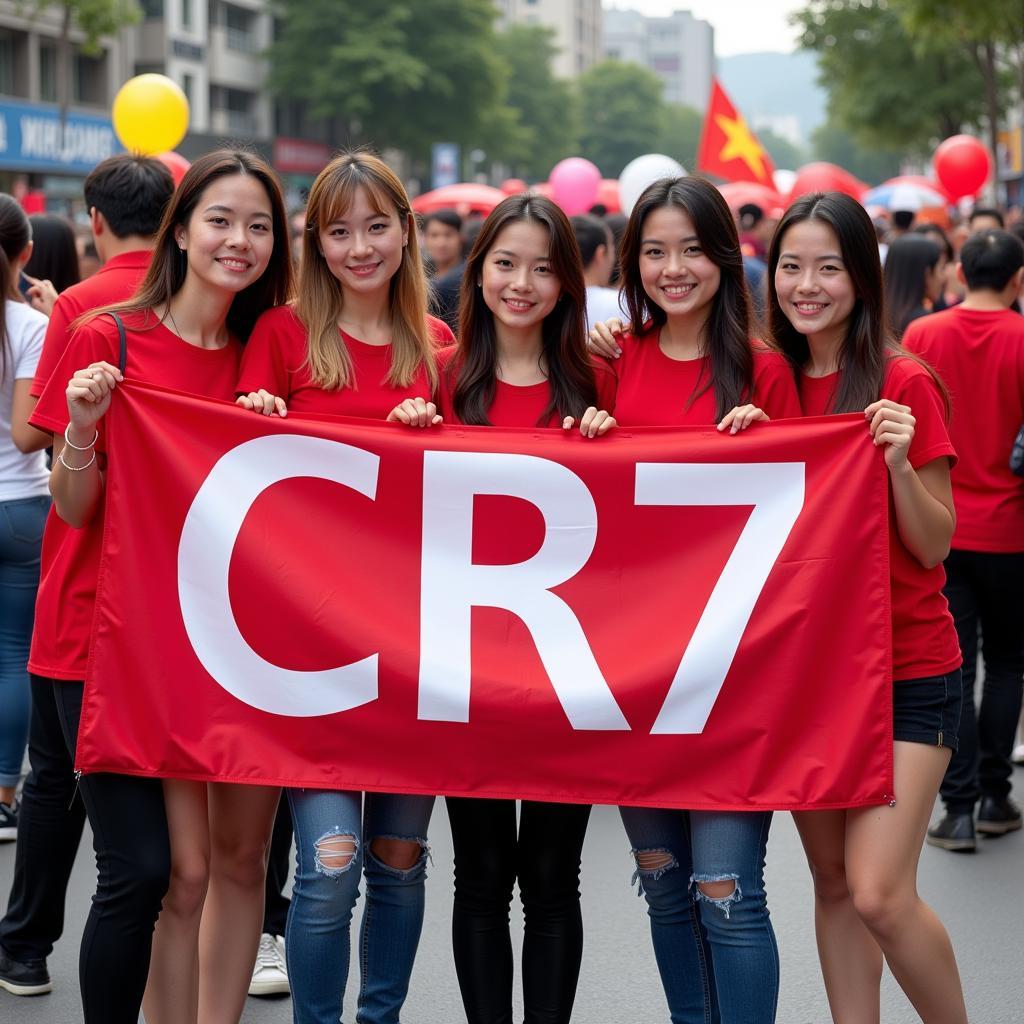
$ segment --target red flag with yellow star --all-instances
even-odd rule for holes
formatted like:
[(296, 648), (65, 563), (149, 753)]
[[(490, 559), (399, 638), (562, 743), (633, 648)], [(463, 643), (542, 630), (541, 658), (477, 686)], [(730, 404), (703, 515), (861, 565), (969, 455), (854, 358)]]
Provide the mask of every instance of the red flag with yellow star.
[(774, 188), (773, 175), (775, 168), (769, 155), (724, 91), (717, 79), (713, 79), (711, 97), (704, 123), (697, 158), (697, 169), (722, 177), (729, 181), (754, 181)]

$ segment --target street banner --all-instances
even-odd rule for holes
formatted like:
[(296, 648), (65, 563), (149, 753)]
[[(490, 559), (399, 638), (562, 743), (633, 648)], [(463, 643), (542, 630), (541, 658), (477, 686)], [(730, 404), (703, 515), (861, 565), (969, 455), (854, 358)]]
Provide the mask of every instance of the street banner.
[(597, 440), (558, 430), (449, 427), (423, 429), (329, 416), (263, 417), (230, 405), (129, 381), (118, 389), (107, 417), (108, 466), (104, 550), (77, 760), (79, 770), (292, 786), (713, 809), (840, 807), (881, 803), (893, 791), (887, 473), (859, 415), (758, 424), (734, 437), (708, 428), (620, 428)]

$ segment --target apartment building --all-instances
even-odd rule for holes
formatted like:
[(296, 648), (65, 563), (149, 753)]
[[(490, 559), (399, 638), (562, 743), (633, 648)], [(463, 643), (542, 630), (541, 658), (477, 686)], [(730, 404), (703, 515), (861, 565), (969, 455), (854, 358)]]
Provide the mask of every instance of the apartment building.
[(555, 30), (555, 41), (560, 50), (553, 67), (555, 75), (564, 78), (573, 78), (602, 59), (602, 24), (603, 16), (601, 0), (496, 0), (499, 27), (515, 23), (546, 26)]

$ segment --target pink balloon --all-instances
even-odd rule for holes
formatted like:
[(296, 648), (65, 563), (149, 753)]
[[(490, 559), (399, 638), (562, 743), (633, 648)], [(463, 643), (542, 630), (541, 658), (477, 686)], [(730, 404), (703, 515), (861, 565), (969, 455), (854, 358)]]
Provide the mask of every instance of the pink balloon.
[(574, 157), (562, 160), (552, 169), (549, 179), (552, 191), (551, 198), (570, 216), (587, 212), (596, 200), (601, 180), (601, 174), (597, 167), (586, 159)]

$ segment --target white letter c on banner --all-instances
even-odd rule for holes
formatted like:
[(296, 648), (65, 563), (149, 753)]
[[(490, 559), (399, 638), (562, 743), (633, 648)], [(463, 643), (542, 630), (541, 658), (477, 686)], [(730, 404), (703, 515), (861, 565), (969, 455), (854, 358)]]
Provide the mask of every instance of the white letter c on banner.
[(290, 478), (307, 477), (330, 480), (375, 499), (379, 456), (346, 444), (303, 435), (285, 434), (262, 436), (239, 445), (220, 458), (196, 494), (185, 520), (178, 549), (178, 592), (185, 628), (197, 657), (216, 682), (242, 702), (272, 714), (295, 717), (323, 716), (349, 710), (374, 700), (378, 696), (377, 653), (351, 664), (319, 671), (290, 670), (271, 664), (252, 649), (238, 628), (230, 605), (229, 568), (234, 546), (246, 515), (260, 493), (271, 485)]

